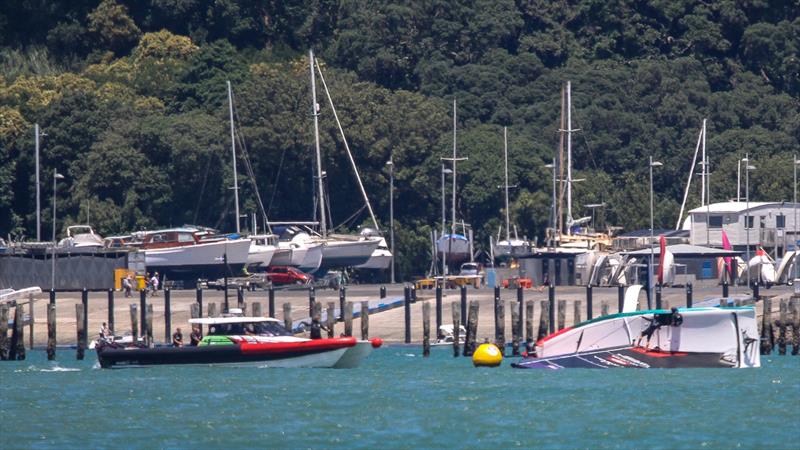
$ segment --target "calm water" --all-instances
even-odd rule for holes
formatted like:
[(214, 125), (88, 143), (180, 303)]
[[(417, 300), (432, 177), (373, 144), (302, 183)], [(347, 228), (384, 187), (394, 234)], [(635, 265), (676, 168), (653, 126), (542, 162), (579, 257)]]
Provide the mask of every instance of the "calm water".
[(377, 350), (361, 368), (352, 370), (323, 370), (205, 367), (166, 367), (120, 370), (99, 370), (92, 352), (84, 362), (73, 361), (74, 352), (63, 350), (58, 364), (47, 362), (43, 352), (31, 352), (27, 361), (0, 363), (0, 448), (95, 448), (99, 447), (148, 448), (222, 447), (351, 448), (551, 447), (564, 448), (798, 448), (800, 444), (800, 357), (780, 356), (764, 357), (761, 370), (579, 370), (552, 372), (510, 369), (506, 360), (500, 369), (473, 369), (468, 358), (451, 358), (450, 349), (437, 348), (430, 359), (422, 359), (419, 347), (390, 347)]

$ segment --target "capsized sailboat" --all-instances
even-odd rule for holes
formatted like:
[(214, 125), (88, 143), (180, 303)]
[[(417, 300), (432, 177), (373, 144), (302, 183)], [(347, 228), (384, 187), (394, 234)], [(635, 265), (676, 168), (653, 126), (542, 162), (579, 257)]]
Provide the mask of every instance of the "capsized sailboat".
[(537, 342), (536, 349), (538, 357), (526, 358), (512, 366), (518, 368), (539, 368), (550, 369), (573, 368), (689, 368), (698, 367), (737, 368), (760, 367), (759, 343), (755, 309), (751, 307), (732, 307), (728, 308), (674, 308), (670, 310), (652, 310), (608, 315), (584, 322), (550, 335)]

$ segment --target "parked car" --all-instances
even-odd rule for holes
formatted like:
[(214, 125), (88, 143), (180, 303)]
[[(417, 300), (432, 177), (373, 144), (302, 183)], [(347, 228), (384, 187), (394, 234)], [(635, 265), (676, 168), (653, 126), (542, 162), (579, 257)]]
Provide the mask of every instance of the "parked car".
[(480, 271), (480, 268), (478, 264), (473, 262), (467, 262), (462, 264), (460, 270), (459, 275), (479, 275)]
[(312, 276), (301, 271), (293, 267), (285, 266), (269, 266), (266, 271), (267, 277), (274, 285), (285, 284), (307, 284), (311, 282), (313, 278)]

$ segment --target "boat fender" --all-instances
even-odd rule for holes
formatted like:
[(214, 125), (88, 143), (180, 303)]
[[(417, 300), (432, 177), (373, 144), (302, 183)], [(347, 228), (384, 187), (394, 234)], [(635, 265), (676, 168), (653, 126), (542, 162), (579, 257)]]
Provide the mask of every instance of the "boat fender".
[(381, 338), (371, 338), (370, 341), (373, 348), (378, 348), (382, 346), (383, 342)]
[(473, 354), (472, 360), (475, 367), (498, 367), (502, 362), (503, 357), (498, 347), (494, 344), (488, 343), (484, 343), (477, 348)]

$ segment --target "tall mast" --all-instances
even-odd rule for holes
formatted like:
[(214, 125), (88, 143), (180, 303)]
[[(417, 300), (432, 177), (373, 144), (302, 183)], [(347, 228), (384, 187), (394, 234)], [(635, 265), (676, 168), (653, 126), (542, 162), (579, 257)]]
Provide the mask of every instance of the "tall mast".
[(236, 230), (237, 234), (240, 233), (239, 203), (238, 192), (237, 163), (236, 162), (235, 138), (234, 131), (234, 122), (232, 96), (232, 90), (230, 81), (227, 81), (230, 121), (231, 144), (232, 152), (233, 174), (234, 187), (233, 185), (235, 204), (235, 216)]
[(327, 226), (326, 221), (324, 195), (322, 174), (318, 122), (318, 113), (319, 109), (316, 97), (316, 90), (314, 68), (315, 62), (313, 50), (309, 50), (309, 56), (312, 93), (312, 114), (314, 118), (315, 145), (316, 155), (318, 193), (320, 217), (320, 230), (323, 238), (327, 237)]
[(561, 111), (559, 127), (559, 140), (558, 163), (558, 172), (559, 195), (557, 212), (558, 222), (558, 233), (559, 235), (564, 232), (563, 223), (563, 201), (565, 193), (564, 176), (564, 145), (565, 115), (565, 90), (562, 86), (561, 97)]
[(37, 242), (41, 242), (41, 215), (40, 192), (40, 181), (39, 176), (40, 176), (39, 146), (40, 130), (37, 122), (35, 125), (35, 159), (36, 173), (35, 177), (36, 181), (36, 238)]
[(504, 163), (505, 181), (504, 185), (505, 193), (505, 209), (506, 231), (506, 239), (510, 244), (510, 225), (509, 202), (509, 196), (508, 173), (508, 160), (507, 137), (507, 127), (504, 127)]
[(457, 115), (456, 100), (454, 97), (453, 104), (453, 153), (452, 168), (453, 186), (452, 197), (451, 234), (450, 239), (452, 239), (455, 233), (456, 221), (456, 182), (457, 178), (456, 174), (457, 154)]
[(702, 154), (701, 159), (703, 166), (701, 174), (701, 206), (706, 206), (706, 181), (707, 173), (706, 146), (706, 119), (703, 119), (702, 128)]
[(571, 145), (571, 135), (572, 131), (571, 120), (571, 82), (567, 80), (566, 94), (567, 110), (566, 108), (567, 124), (567, 181), (567, 214), (566, 218), (568, 230), (568, 234), (571, 234), (571, 226), (573, 222), (572, 209), (572, 178)]

